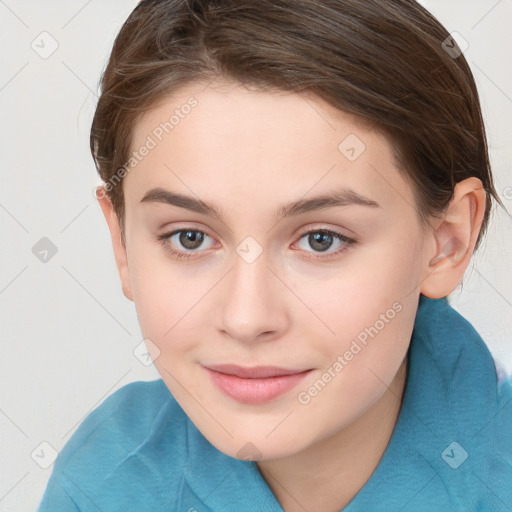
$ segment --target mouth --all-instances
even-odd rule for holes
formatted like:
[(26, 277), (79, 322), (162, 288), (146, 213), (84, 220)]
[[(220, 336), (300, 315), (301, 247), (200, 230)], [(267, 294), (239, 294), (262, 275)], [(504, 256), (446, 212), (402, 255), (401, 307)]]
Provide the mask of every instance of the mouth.
[(203, 366), (210, 376), (213, 382), (221, 392), (239, 402), (249, 404), (258, 404), (270, 401), (287, 392), (297, 385), (313, 369), (292, 369), (270, 366), (244, 367), (229, 364)]

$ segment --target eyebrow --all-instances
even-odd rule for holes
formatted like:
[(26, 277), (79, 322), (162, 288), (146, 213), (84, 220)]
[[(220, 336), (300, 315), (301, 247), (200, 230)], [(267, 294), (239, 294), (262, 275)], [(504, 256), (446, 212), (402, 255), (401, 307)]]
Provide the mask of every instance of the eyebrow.
[[(358, 193), (353, 190), (342, 187), (337, 190), (307, 199), (301, 199), (280, 207), (276, 213), (276, 218), (279, 219), (325, 209), (332, 207), (340, 207), (352, 205), (356, 205), (377, 208), (382, 208), (377, 202)], [(222, 215), (219, 209), (214, 205), (196, 198), (180, 194), (158, 187), (149, 190), (143, 197), (140, 202), (143, 203), (162, 203), (179, 207), (201, 214), (213, 216), (222, 219)]]

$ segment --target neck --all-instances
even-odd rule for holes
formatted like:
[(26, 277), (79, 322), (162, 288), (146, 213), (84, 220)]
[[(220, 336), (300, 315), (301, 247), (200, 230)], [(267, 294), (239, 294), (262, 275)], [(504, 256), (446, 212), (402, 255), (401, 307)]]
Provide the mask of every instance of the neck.
[(285, 512), (303, 512), (307, 510), (321, 510), (325, 512), (336, 512), (346, 506), (368, 480), (378, 464), (390, 440), (399, 415), (407, 377), (407, 356), (390, 386), (376, 403), (354, 422), (330, 438), (318, 442), (304, 450), (291, 456), (273, 460), (266, 460), (258, 462), (260, 472), (280, 503)]

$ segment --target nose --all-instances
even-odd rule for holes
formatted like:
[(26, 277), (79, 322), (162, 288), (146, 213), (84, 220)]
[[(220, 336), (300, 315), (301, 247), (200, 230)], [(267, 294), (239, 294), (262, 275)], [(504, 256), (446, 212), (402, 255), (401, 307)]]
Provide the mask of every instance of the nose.
[(237, 341), (244, 343), (249, 343), (259, 341), (269, 341), (281, 336), (286, 329), (289, 322), (288, 312), (286, 307), (287, 299), (286, 293), (291, 294), (280, 279), (276, 276), (276, 272), (269, 267), (269, 263), (264, 251), (254, 262), (248, 262), (235, 254), (233, 267), (223, 281), (223, 285), (218, 292), (217, 329)]

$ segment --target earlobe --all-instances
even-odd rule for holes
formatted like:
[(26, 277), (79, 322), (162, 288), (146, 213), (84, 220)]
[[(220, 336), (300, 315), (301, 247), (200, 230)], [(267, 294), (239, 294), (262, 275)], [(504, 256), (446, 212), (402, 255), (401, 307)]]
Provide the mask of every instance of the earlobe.
[(471, 177), (456, 184), (453, 197), (445, 212), (441, 221), (432, 232), (435, 249), (434, 254), (429, 255), (426, 271), (426, 275), (420, 286), (420, 292), (424, 295), (431, 298), (439, 298), (449, 295), (459, 284), (470, 261), (484, 217), (486, 204), (486, 193), (479, 178)]
[(103, 213), (108, 226), (112, 242), (116, 264), (121, 281), (123, 293), (126, 298), (133, 301), (133, 295), (131, 287), (128, 262), (126, 247), (122, 239), (119, 220), (111, 202), (103, 187), (102, 185), (96, 188), (95, 194)]

